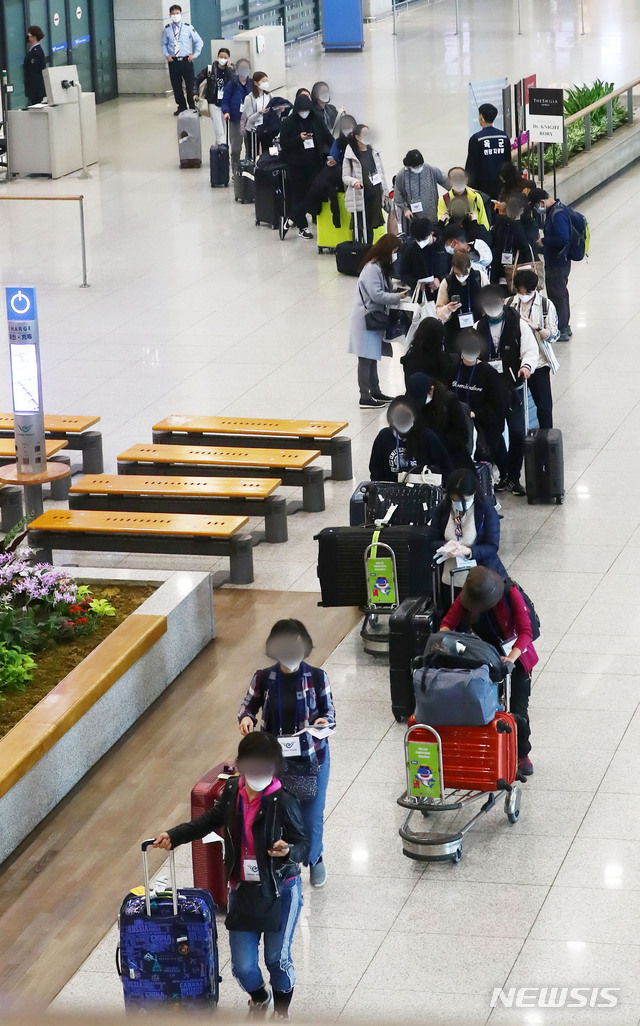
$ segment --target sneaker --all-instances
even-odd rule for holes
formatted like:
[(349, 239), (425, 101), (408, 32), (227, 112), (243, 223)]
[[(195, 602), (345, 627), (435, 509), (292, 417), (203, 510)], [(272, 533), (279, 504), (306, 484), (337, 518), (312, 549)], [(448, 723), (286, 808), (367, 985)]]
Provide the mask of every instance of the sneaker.
[(292, 226), (293, 228), (293, 222), (288, 219), (287, 218), (284, 222), (282, 230), (282, 238), (284, 239)]
[(359, 405), (360, 409), (380, 409), (386, 407), (386, 402), (373, 397), (366, 399), (360, 399)]
[(507, 484), (507, 490), (512, 494), (516, 496), (525, 496), (526, 494), (525, 488), (522, 485), (519, 480), (514, 481), (509, 481)]
[(573, 334), (572, 330), (570, 326), (571, 325), (567, 325), (566, 332), (567, 335), (571, 338)]
[(313, 240), (313, 235), (308, 228), (299, 229), (298, 236), (306, 240)]
[(325, 885), (327, 877), (326, 869), (324, 865), (322, 857), (320, 857), (316, 862), (310, 866), (310, 881), (312, 887), (319, 888)]
[(499, 492), (506, 491), (508, 484), (507, 479), (500, 477), (494, 486), (494, 491)]
[(525, 776), (531, 776), (534, 771), (531, 761), (528, 756), (518, 759), (518, 769), (519, 773)]
[(378, 393), (380, 394), (375, 395), (374, 398), (385, 403), (389, 403), (392, 402), (394, 397), (389, 396), (382, 393)]
[(283, 1011), (274, 1011), (272, 1014), (271, 1019), (274, 1020), (286, 1021), (290, 1021), (290, 1016), (288, 1010)]
[(269, 996), (265, 1001), (259, 1002), (255, 1001), (250, 997), (248, 1003), (249, 1013), (249, 1017), (257, 1017), (266, 1018), (267, 1014), (273, 1009), (273, 995), (272, 991), (269, 991)]
[(561, 342), (567, 342), (569, 341), (571, 336), (567, 330), (566, 330), (562, 332), (561, 333), (556, 341)]

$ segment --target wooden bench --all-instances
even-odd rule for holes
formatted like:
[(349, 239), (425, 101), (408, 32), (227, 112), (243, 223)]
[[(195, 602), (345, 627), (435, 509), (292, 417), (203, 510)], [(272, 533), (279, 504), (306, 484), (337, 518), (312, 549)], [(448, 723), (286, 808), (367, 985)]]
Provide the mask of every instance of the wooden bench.
[[(15, 445), (13, 434), (6, 437), (0, 437), (0, 465), (6, 465), (14, 462), (16, 458)], [(69, 477), (67, 476), (51, 483), (50, 492), (51, 499), (57, 501), (65, 501), (69, 494)], [(67, 448), (67, 441), (48, 439), (45, 441), (46, 459), (50, 460)], [(69, 463), (69, 458), (59, 457), (59, 461)]]
[[(45, 433), (49, 439), (66, 441), (69, 450), (82, 452), (82, 473), (102, 473), (104, 469), (102, 434), (97, 431), (88, 430), (101, 420), (98, 416), (52, 415), (44, 415)], [(14, 428), (13, 414), (8, 413), (0, 413), (0, 438), (12, 436)], [(71, 472), (76, 472), (73, 467)]]
[(48, 510), (29, 524), (29, 542), (31, 546), (42, 551), (44, 560), (52, 563), (52, 550), (67, 549), (90, 551), (114, 551), (144, 553), (165, 553), (185, 555), (230, 556), (230, 581), (236, 584), (247, 584), (253, 581), (252, 537), (240, 530), (248, 523), (248, 517), (214, 517), (190, 514), (134, 513), (70, 510)]
[(158, 444), (138, 444), (128, 449), (117, 457), (118, 474), (138, 475), (152, 472), (175, 475), (183, 475), (189, 471), (205, 476), (266, 477), (277, 475), (284, 486), (303, 487), (303, 509), (308, 512), (319, 512), (325, 510), (324, 487), (324, 476), (321, 468), (309, 466), (321, 455), (318, 450), (259, 449), (235, 447), (223, 448), (219, 447)]
[(265, 517), (265, 539), (272, 543), (286, 542), (288, 537), (286, 503), (284, 497), (273, 494), (282, 482), (277, 478), (248, 479), (241, 478), (186, 477), (111, 475), (86, 475), (71, 487), (69, 503), (72, 509), (134, 511), (139, 512), (196, 513)]
[(189, 416), (172, 415), (153, 425), (153, 441), (157, 443), (198, 445), (219, 442), (226, 445), (259, 445), (263, 447), (279, 447), (290, 444), (297, 449), (311, 448), (331, 457), (331, 478), (338, 480), (352, 480), (352, 466), (351, 439), (339, 434), (348, 426), (348, 422), (334, 422), (257, 418)]

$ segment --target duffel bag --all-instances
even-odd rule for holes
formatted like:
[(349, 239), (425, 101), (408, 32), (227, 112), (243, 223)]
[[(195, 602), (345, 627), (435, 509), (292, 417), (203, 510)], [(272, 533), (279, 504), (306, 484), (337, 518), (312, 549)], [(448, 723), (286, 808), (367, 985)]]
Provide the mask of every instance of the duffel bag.
[(499, 707), (497, 684), (492, 681), (486, 665), (473, 669), (448, 669), (439, 667), (423, 668), (414, 671), (414, 689), (416, 704), (415, 718), (417, 722), (435, 726), (484, 726), (493, 720)]
[(426, 645), (421, 666), (430, 667), (473, 669), (486, 665), (492, 681), (501, 682), (504, 678), (504, 666), (501, 655), (493, 645), (484, 641), (473, 632), (462, 632), (445, 631), (432, 634)]

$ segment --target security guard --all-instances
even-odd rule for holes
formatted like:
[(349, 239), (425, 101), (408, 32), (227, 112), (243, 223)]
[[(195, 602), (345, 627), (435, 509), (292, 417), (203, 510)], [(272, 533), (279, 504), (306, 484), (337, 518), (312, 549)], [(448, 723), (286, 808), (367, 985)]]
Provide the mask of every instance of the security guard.
[(468, 153), (465, 168), (470, 186), (493, 199), (498, 199), (500, 190), (499, 173), (503, 164), (511, 159), (510, 140), (505, 132), (494, 127), (494, 122), (499, 112), (493, 104), (486, 103), (479, 106), (479, 117), (480, 131), (470, 137), (468, 145)]
[(182, 8), (175, 4), (170, 7), (170, 22), (164, 27), (162, 41), (162, 51), (168, 63), (171, 82), (177, 106), (175, 116), (187, 109), (187, 103), (191, 109), (195, 109), (194, 92), (194, 73), (192, 61), (198, 57), (203, 47), (203, 41), (191, 24), (182, 21)]

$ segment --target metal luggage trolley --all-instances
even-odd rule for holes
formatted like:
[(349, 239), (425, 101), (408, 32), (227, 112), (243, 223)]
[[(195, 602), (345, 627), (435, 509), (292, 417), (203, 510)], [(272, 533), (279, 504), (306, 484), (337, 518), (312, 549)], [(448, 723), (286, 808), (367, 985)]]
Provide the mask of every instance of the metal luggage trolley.
[[(389, 622), (391, 614), (398, 608), (397, 571), (395, 552), (388, 544), (379, 541), (380, 529), (373, 534), (371, 543), (366, 549), (364, 555), (364, 565), (367, 597), (368, 601), (366, 607), (362, 607), (365, 615), (361, 632), (364, 650), (369, 655), (388, 657), (389, 651)], [(384, 550), (384, 554), (380, 555), (378, 550)]]
[[(447, 788), (443, 770), (442, 741), (439, 732), (428, 724), (409, 724), (404, 739), (406, 778), (406, 788), (396, 803), (409, 811), (399, 832), (403, 845), (403, 855), (417, 861), (434, 862), (451, 861), (456, 865), (462, 857), (462, 844), (464, 836), (477, 820), (494, 808), (500, 791), (504, 791), (504, 811), (510, 823), (515, 824), (519, 818), (521, 790), (517, 783), (498, 782), (498, 789), (489, 791), (464, 788)], [(410, 824), (413, 816), (418, 813), (425, 818), (444, 813), (456, 814), (480, 800), (484, 802), (475, 814), (458, 828), (449, 833), (426, 830), (413, 830)], [(510, 707), (510, 677), (506, 674), (503, 684), (503, 697), (506, 712)], [(504, 722), (505, 731), (511, 731), (511, 727)]]

